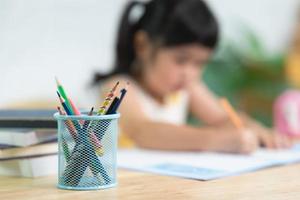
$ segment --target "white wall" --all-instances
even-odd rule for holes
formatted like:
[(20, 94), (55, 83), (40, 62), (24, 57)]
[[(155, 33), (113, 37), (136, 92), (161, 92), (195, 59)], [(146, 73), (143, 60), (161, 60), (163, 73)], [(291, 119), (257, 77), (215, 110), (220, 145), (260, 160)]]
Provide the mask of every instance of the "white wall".
[(240, 24), (243, 24), (248, 26), (256, 32), (261, 39), (262, 42), (270, 53), (277, 53), (286, 50), (291, 41), (297, 20), (300, 19), (300, 0), (224, 0), (207, 0), (215, 12), (221, 23), (221, 26), (223, 33), (233, 39), (241, 37), (241, 34), (236, 26)]
[[(84, 105), (90, 105), (91, 101), (85, 94), (86, 85), (95, 70), (107, 71), (112, 64), (113, 54), (113, 47), (117, 23), (120, 12), (126, 0), (114, 0), (108, 1), (95, 0), (0, 0), (0, 108), (11, 102), (39, 98), (56, 100), (54, 78), (55, 74), (60, 78), (72, 97)], [(271, 52), (283, 51), (286, 47), (293, 29), (297, 9), (300, 8), (298, 0), (208, 0), (220, 20), (223, 32), (227, 35), (234, 38), (239, 34), (233, 27), (237, 22), (243, 22), (250, 25), (255, 31), (259, 32), (264, 43)]]
[(122, 4), (123, 0), (104, 1), (96, 0), (0, 0), (0, 106), (11, 102), (20, 100), (20, 97), (25, 100), (37, 98), (52, 99), (56, 99), (54, 76), (58, 76), (68, 90), (70, 95), (75, 99), (86, 102), (89, 99), (84, 97), (84, 91), (88, 81), (92, 78), (92, 74), (94, 70), (105, 70), (111, 64), (113, 47), (113, 42), (117, 20)]

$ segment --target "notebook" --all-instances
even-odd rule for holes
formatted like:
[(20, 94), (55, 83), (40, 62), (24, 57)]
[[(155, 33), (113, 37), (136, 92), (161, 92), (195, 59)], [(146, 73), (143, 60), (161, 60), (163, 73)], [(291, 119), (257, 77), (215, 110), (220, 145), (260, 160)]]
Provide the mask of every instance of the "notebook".
[(58, 146), (57, 142), (53, 142), (51, 143), (47, 143), (36, 145), (25, 147), (18, 147), (14, 148), (0, 149), (0, 162), (5, 160), (9, 160), (23, 158), (27, 157), (40, 156), (48, 155), (57, 154), (58, 150)]
[(52, 141), (56, 139), (57, 139), (57, 130), (55, 129), (35, 129), (37, 130), (29, 129), (0, 129), (0, 150), (3, 146), (5, 149), (5, 145), (10, 146), (27, 146), (45, 142)]
[(57, 124), (54, 118), (53, 119), (53, 114), (57, 111), (53, 110), (34, 110), (26, 109), (22, 110), (18, 109), (19, 110), (12, 109), (9, 109), (5, 110), (0, 110), (0, 128), (56, 128)]
[(230, 176), (236, 175), (274, 166), (284, 165), (297, 162), (300, 162), (300, 145), (295, 145), (294, 147), (288, 150), (273, 150), (261, 149), (250, 155), (242, 155), (221, 153), (205, 152), (183, 152), (161, 151), (137, 149), (129, 149), (119, 150), (118, 155), (118, 167), (134, 170), (155, 173), (165, 175), (202, 180), (210, 180)]
[(17, 159), (2, 161), (0, 161), (0, 175), (7, 176), (12, 176), (33, 177), (37, 177), (50, 175), (57, 174), (58, 167), (58, 158), (57, 154), (53, 154), (55, 155), (40, 156), (34, 157), (29, 157), (21, 159)]

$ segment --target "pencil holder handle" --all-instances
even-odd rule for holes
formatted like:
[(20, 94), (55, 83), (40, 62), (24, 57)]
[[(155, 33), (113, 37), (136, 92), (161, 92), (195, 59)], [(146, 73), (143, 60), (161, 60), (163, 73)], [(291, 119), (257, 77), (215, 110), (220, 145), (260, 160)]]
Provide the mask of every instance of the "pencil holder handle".
[(116, 185), (117, 160), (116, 157), (117, 151), (118, 119), (121, 114), (103, 115), (99, 116), (99, 115), (88, 116), (84, 114), (79, 116), (64, 116), (57, 113), (53, 116), (57, 119), (58, 127), (58, 144), (59, 150), (58, 183), (57, 187), (62, 189), (83, 190), (91, 190), (108, 188)]

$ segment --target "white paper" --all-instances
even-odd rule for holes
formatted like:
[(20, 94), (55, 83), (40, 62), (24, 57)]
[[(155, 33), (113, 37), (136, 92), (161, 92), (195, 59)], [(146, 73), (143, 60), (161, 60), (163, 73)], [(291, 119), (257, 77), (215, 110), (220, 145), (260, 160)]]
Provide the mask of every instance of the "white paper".
[(118, 167), (135, 170), (156, 173), (164, 175), (168, 175), (203, 180), (209, 180), (243, 173), (253, 171), (264, 168), (292, 163), (300, 162), (300, 145), (298, 145), (293, 148), (288, 150), (273, 150), (261, 149), (250, 155), (227, 154), (223, 153), (201, 152), (185, 152), (163, 151), (136, 149), (129, 149), (119, 150), (118, 155)]

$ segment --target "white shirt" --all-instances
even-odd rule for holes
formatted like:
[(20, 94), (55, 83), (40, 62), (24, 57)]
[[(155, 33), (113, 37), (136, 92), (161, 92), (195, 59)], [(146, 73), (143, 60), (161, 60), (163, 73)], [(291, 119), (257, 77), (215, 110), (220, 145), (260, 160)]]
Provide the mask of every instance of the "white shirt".
[(164, 101), (164, 105), (158, 102), (141, 88), (137, 86), (137, 94), (142, 107), (143, 111), (149, 119), (159, 122), (166, 122), (180, 125), (186, 123), (188, 114), (188, 103), (189, 101), (187, 92), (183, 90), (177, 92), (173, 94), (168, 96)]

